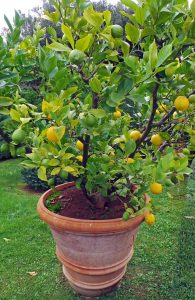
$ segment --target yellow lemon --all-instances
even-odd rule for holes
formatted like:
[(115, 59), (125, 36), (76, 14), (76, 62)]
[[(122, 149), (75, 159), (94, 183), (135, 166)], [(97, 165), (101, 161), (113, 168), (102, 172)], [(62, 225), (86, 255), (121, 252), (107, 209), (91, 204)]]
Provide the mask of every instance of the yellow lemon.
[(127, 163), (130, 164), (134, 163), (135, 161), (135, 160), (131, 158), (127, 158)]
[(175, 99), (174, 104), (176, 109), (180, 111), (184, 111), (188, 109), (189, 105), (189, 101), (187, 97), (183, 96), (179, 96)]
[(114, 111), (114, 118), (116, 118), (116, 119), (121, 117), (121, 112), (120, 111), (116, 111), (115, 113)]
[(159, 107), (159, 111), (162, 112), (166, 111), (167, 107), (166, 104), (161, 104)]
[(160, 111), (158, 110), (156, 110), (155, 114), (158, 115), (160, 115)]
[(134, 140), (135, 141), (136, 141), (141, 138), (141, 133), (137, 130), (135, 130), (130, 133), (130, 138)]
[(83, 150), (84, 146), (84, 144), (80, 141), (78, 140), (76, 143), (77, 150), (78, 148), (81, 152)]
[(47, 133), (46, 134), (48, 141), (55, 143), (57, 143), (59, 139), (58, 138), (55, 131), (55, 127), (53, 126), (51, 126), (51, 127), (47, 129)]
[(155, 215), (151, 213), (148, 213), (145, 217), (145, 222), (149, 225), (153, 225), (155, 222)]
[(156, 135), (152, 135), (151, 139), (151, 143), (154, 145), (158, 146), (162, 144), (163, 141), (160, 135), (158, 134), (154, 134)]
[(83, 160), (83, 156), (82, 155), (78, 155), (77, 157), (76, 155), (76, 159), (80, 161), (81, 163)]
[(158, 194), (162, 193), (162, 189), (163, 191), (162, 185), (156, 182), (155, 182), (151, 184), (150, 187), (150, 191), (154, 194)]

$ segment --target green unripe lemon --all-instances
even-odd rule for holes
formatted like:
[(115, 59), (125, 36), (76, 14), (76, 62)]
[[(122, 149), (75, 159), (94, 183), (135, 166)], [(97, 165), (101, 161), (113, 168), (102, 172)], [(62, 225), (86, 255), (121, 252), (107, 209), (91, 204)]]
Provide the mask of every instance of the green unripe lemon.
[(25, 131), (20, 128), (18, 129), (17, 129), (13, 132), (12, 136), (12, 140), (17, 144), (19, 144), (24, 141), (26, 135)]
[(111, 34), (113, 38), (122, 38), (123, 36), (123, 28), (119, 25), (112, 25), (111, 30)]
[(185, 148), (182, 150), (183, 154), (188, 155), (190, 155), (190, 153), (189, 149)]
[(67, 171), (61, 170), (59, 174), (62, 179), (67, 179), (68, 175), (68, 173), (66, 172)]
[(126, 221), (129, 219), (129, 214), (126, 210), (123, 214), (123, 220)]
[(51, 188), (52, 185), (53, 187), (55, 183), (54, 178), (50, 178), (49, 180), (48, 178), (48, 184)]
[(173, 76), (178, 68), (178, 66), (177, 65), (173, 65), (168, 67), (165, 69), (165, 72), (166, 76), (170, 77)]
[(87, 126), (92, 127), (96, 125), (96, 118), (92, 115), (88, 115), (86, 118), (86, 122)]
[(84, 60), (85, 56), (84, 52), (83, 52), (79, 50), (75, 49), (71, 51), (69, 55), (69, 59), (71, 63), (77, 65), (81, 64)]
[(189, 95), (189, 99), (190, 103), (194, 103), (195, 105), (195, 94), (194, 94), (190, 96)]

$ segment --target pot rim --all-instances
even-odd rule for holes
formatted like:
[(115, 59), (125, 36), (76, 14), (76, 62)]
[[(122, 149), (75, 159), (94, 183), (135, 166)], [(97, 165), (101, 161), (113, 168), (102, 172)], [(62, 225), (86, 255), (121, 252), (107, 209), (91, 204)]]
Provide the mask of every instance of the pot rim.
[[(49, 189), (41, 195), (37, 205), (37, 211), (43, 221), (49, 225), (54, 229), (66, 231), (77, 232), (94, 233), (117, 232), (121, 232), (137, 228), (144, 220), (145, 216), (148, 212), (147, 208), (144, 213), (140, 215), (131, 218), (127, 221), (125, 221), (121, 218), (101, 220), (97, 220), (81, 219), (73, 218), (62, 216), (51, 211), (46, 208), (45, 203), (46, 199), (52, 194), (52, 189)], [(74, 182), (64, 183), (56, 186), (56, 190), (59, 191), (76, 185)], [(150, 198), (146, 193), (145, 196), (145, 202), (148, 203)]]

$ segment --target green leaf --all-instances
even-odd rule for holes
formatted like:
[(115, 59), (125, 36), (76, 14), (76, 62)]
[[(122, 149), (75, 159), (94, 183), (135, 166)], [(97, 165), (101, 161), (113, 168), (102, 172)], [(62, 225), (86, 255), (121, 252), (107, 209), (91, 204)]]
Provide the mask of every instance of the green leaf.
[(41, 166), (38, 170), (38, 177), (40, 180), (47, 181), (46, 168), (47, 167)]
[(127, 65), (128, 66), (129, 66), (135, 73), (137, 69), (138, 57), (132, 56), (131, 55), (125, 58), (125, 62)]
[(57, 166), (61, 163), (60, 162), (58, 159), (54, 158), (51, 158), (53, 159), (49, 160), (48, 165), (51, 166)]
[(0, 115), (9, 115), (10, 113), (9, 109), (8, 109), (4, 107), (0, 107)]
[(89, 105), (90, 108), (92, 105), (92, 98), (91, 94), (89, 94), (85, 97), (84, 102), (84, 104), (87, 105)]
[(74, 50), (74, 41), (71, 30), (69, 27), (63, 24), (62, 23), (61, 28), (62, 32), (64, 33), (67, 39), (71, 45), (71, 46)]
[(157, 49), (157, 47), (155, 41), (153, 41), (153, 42), (149, 47), (149, 62), (151, 70), (155, 69), (157, 61), (158, 54)]
[(10, 115), (12, 119), (13, 120), (19, 122), (20, 122), (20, 114), (17, 110), (13, 109), (10, 110)]
[(127, 23), (125, 27), (125, 30), (127, 35), (127, 39), (135, 44), (138, 42), (139, 38), (139, 30), (133, 25), (129, 23)]
[(111, 17), (111, 12), (108, 10), (104, 11), (103, 10), (103, 15), (106, 22), (106, 25), (109, 26), (110, 25)]
[(13, 32), (13, 28), (9, 20), (6, 15), (4, 15), (4, 19), (9, 28), (10, 32)]
[(144, 24), (145, 14), (145, 9), (146, 8), (142, 7), (137, 6), (137, 9), (135, 14), (135, 18), (138, 23), (142, 25)]
[(13, 103), (13, 99), (9, 98), (11, 97), (6, 97), (0, 96), (0, 107), (9, 106)]
[(67, 46), (57, 42), (54, 42), (52, 43), (46, 47), (52, 50), (57, 51), (69, 52), (72, 50)]
[(88, 7), (84, 12), (84, 17), (87, 21), (88, 23), (97, 28), (101, 26), (102, 25), (104, 21), (102, 17), (102, 13), (96, 12), (94, 11), (92, 7)]
[(56, 127), (54, 128), (56, 135), (59, 140), (61, 140), (65, 133), (65, 126), (59, 126), (61, 127)]
[(69, 166), (68, 166), (64, 167), (63, 171), (64, 170), (69, 173), (74, 173), (75, 171), (75, 169)]
[(128, 155), (129, 155), (134, 152), (136, 148), (136, 144), (135, 141), (131, 140), (130, 140), (126, 142), (125, 145), (125, 154)]
[(195, 0), (193, 0), (190, 6), (192, 13), (193, 18), (195, 19)]
[(59, 173), (61, 169), (61, 167), (57, 167), (53, 169), (51, 173), (52, 176), (59, 174)]
[(90, 80), (89, 84), (93, 92), (97, 93), (101, 92), (102, 88), (100, 80), (98, 78), (94, 77), (94, 78)]
[(52, 27), (48, 27), (47, 30), (47, 32), (51, 35), (54, 40), (57, 40), (57, 35), (56, 30)]
[(138, 7), (136, 3), (134, 1), (130, 0), (121, 0), (121, 3), (127, 6), (132, 9), (136, 12)]
[(65, 153), (63, 156), (63, 160), (68, 160), (73, 157), (74, 157), (74, 154), (70, 153)]
[(88, 35), (83, 38), (79, 39), (76, 43), (75, 48), (81, 51), (86, 52), (84, 51), (88, 50), (92, 36), (90, 34)]
[(59, 11), (51, 12), (51, 13), (47, 11), (44, 11), (44, 13), (43, 18), (52, 22), (57, 23), (59, 20), (61, 16)]
[(106, 114), (105, 110), (101, 109), (91, 109), (89, 112), (94, 115), (94, 116), (98, 118), (102, 118), (106, 116)]
[(167, 45), (160, 49), (159, 54), (158, 52), (157, 67), (158, 67), (163, 64), (166, 60), (172, 53), (172, 42), (171, 44)]
[(29, 123), (30, 120), (32, 120), (32, 118), (20, 118), (20, 120), (22, 124), (26, 124)]
[(130, 46), (127, 42), (123, 41), (122, 40), (121, 47), (124, 57), (127, 57), (129, 54)]

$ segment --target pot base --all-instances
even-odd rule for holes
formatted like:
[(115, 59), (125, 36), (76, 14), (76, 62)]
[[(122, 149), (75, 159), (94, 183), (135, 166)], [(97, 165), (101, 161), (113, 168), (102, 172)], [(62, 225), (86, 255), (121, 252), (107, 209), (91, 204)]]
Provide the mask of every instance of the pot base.
[(100, 296), (104, 294), (110, 293), (117, 289), (119, 285), (120, 281), (124, 275), (126, 271), (126, 266), (122, 269), (119, 275), (112, 280), (102, 283), (101, 282), (99, 283), (91, 284), (91, 282), (88, 286), (85, 281), (85, 283), (79, 280), (80, 279), (75, 280), (75, 278), (73, 279), (69, 272), (69, 271), (64, 265), (63, 268), (63, 272), (69, 283), (75, 291), (79, 294), (83, 296), (90, 297), (95, 297)]

